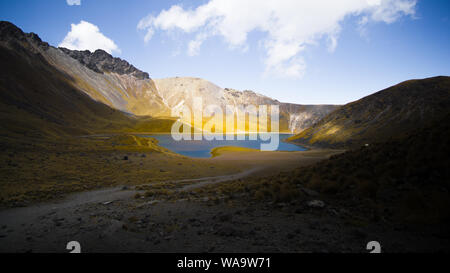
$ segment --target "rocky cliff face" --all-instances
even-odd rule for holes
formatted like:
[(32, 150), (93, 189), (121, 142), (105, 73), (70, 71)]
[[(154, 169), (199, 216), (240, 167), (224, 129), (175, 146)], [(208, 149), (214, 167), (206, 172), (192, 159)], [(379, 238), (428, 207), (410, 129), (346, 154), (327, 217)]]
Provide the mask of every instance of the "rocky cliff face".
[(99, 49), (94, 52), (93, 53), (87, 50), (83, 51), (71, 50), (64, 48), (60, 48), (64, 53), (77, 60), (82, 64), (94, 71), (101, 74), (105, 73), (116, 73), (120, 75), (130, 75), (136, 78), (141, 80), (150, 79), (149, 74), (141, 71), (136, 68), (130, 64), (126, 61), (119, 58), (115, 58), (103, 50)]
[(33, 53), (40, 53), (35, 47), (40, 48), (38, 49), (46, 50), (50, 47), (48, 43), (42, 41), (38, 35), (34, 33), (24, 33), (21, 29), (17, 27), (13, 24), (9, 22), (4, 21), (0, 21), (0, 40), (2, 41), (3, 45), (15, 50), (19, 50), (26, 49), (33, 51)]
[(339, 107), (335, 105), (303, 105), (287, 103), (283, 103), (250, 90), (240, 91), (228, 88), (225, 88), (225, 97), (228, 103), (239, 105), (278, 105), (280, 109), (280, 125), (283, 130), (294, 133), (303, 131), (308, 128)]
[[(64, 48), (55, 48), (44, 42), (34, 33), (27, 34), (9, 22), (0, 22), (0, 35), (4, 44), (14, 50), (19, 50), (23, 47), (39, 56), (69, 77), (71, 85), (87, 94), (93, 99), (118, 110), (139, 116), (167, 117), (171, 116), (172, 110), (177, 109), (186, 104), (192, 107), (192, 98), (201, 96), (205, 105), (211, 104), (220, 105), (271, 105), (275, 104), (280, 106), (280, 129), (285, 132), (299, 132), (314, 124), (337, 107), (333, 105), (301, 105), (282, 103), (252, 91), (240, 91), (228, 88), (224, 89), (208, 81), (196, 78), (172, 78), (156, 80), (151, 79), (149, 74), (138, 69), (124, 60), (114, 57), (102, 50), (96, 50), (95, 52), (71, 50)], [(17, 46), (18, 42), (22, 46)]]

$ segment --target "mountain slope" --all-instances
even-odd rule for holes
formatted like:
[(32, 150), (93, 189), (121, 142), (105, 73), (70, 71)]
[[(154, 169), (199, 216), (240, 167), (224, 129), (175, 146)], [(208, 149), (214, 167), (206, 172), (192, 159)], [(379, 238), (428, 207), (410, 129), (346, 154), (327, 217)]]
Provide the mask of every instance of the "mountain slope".
[(404, 136), (385, 142), (364, 147), (335, 156), (312, 167), (302, 168), (290, 175), (298, 183), (302, 183), (313, 189), (333, 196), (350, 207), (355, 208), (367, 216), (373, 216), (375, 220), (382, 218), (396, 221), (417, 222), (431, 224), (450, 220), (450, 174), (449, 169), (450, 159), (449, 155), (450, 151), (450, 113), (443, 117), (432, 122), (424, 128), (414, 130)]
[[(228, 105), (246, 105), (275, 104), (280, 105), (280, 127), (282, 131), (299, 132), (314, 124), (331, 111), (335, 110), (337, 106), (331, 105), (307, 106), (281, 103), (277, 101), (250, 91), (241, 92), (231, 89), (224, 89), (204, 80), (193, 78), (172, 78), (153, 81), (147, 73), (141, 71), (124, 60), (114, 57), (102, 50), (91, 51), (79, 51), (53, 47), (43, 41), (34, 33), (26, 34), (9, 22), (0, 22), (4, 42), (13, 43), (21, 41), (25, 48), (40, 56), (50, 65), (70, 78), (70, 85), (83, 92), (96, 101), (106, 104), (112, 108), (138, 116), (149, 116), (163, 118), (171, 116), (172, 110), (181, 107), (185, 104), (191, 107), (191, 102), (194, 97), (202, 97), (205, 105), (211, 104), (223, 106)], [(8, 47), (13, 50), (17, 50), (17, 47)]]
[(317, 122), (327, 114), (339, 107), (335, 105), (302, 105), (283, 103), (263, 95), (248, 90), (240, 91), (229, 88), (224, 89), (212, 83), (202, 79), (185, 77), (178, 77), (174, 78), (155, 79), (155, 84), (160, 96), (169, 108), (174, 109), (180, 108), (184, 105), (192, 106), (192, 99), (200, 96), (203, 100), (203, 106), (210, 105), (217, 105), (224, 109), (228, 105), (236, 107), (238, 106), (259, 105), (278, 105), (280, 108), (280, 131), (285, 132), (299, 132), (309, 127)]
[(426, 126), (430, 123), (447, 115), (450, 111), (450, 77), (436, 77), (420, 80), (410, 80), (371, 95), (360, 100), (346, 105), (328, 115), (319, 122), (310, 128), (291, 138), (290, 140), (304, 144), (341, 147), (349, 147), (388, 140), (389, 138), (404, 135), (415, 129)]
[(0, 123), (2, 140), (24, 140), (49, 137), (55, 137), (93, 133), (144, 130), (169, 131), (173, 120), (162, 120), (145, 117), (134, 117), (110, 107), (100, 102), (96, 102), (83, 92), (77, 89), (73, 77), (57, 69), (46, 60), (40, 52), (49, 46), (42, 42), (33, 34), (26, 34), (12, 24), (5, 22), (0, 22), (0, 76)]
[(45, 57), (48, 62), (69, 75), (74, 79), (73, 84), (94, 99), (119, 110), (141, 116), (170, 116), (170, 110), (158, 95), (154, 82), (149, 78), (147, 73), (142, 72), (130, 65), (125, 61), (113, 57), (102, 50), (98, 50), (92, 53), (88, 51), (75, 51), (50, 47), (45, 50), (40, 49), (41, 54)]

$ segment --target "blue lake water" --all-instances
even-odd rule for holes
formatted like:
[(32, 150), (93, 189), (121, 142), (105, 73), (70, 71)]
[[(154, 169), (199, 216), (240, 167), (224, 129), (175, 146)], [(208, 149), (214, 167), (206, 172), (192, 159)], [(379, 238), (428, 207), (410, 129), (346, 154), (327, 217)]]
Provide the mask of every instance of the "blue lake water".
[[(217, 140), (210, 141), (204, 140), (196, 140), (188, 141), (184, 140), (180, 141), (175, 141), (170, 134), (156, 134), (147, 136), (157, 139), (159, 141), (159, 145), (172, 151), (189, 157), (203, 158), (207, 158), (211, 157), (211, 149), (218, 147), (232, 146), (249, 148), (254, 149), (260, 149), (262, 143), (269, 143), (269, 141), (261, 141), (258, 137), (258, 140), (249, 140), (247, 135), (246, 140), (234, 140), (230, 141), (226, 140), (221, 141)], [(292, 136), (291, 134), (280, 134), (279, 136), (280, 140), (278, 150), (276, 151), (305, 151), (307, 148), (293, 144), (284, 142), (282, 141)]]

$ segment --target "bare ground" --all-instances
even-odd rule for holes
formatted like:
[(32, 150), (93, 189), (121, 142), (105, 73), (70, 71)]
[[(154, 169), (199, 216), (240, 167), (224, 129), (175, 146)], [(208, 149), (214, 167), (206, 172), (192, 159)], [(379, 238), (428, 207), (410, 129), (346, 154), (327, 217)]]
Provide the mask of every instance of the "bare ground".
[[(118, 187), (75, 194), (62, 200), (20, 208), (8, 209), (0, 211), (0, 252), (68, 252), (65, 245), (70, 241), (79, 241), (83, 252), (367, 252), (366, 245), (369, 241), (379, 241), (384, 252), (407, 252), (414, 251), (423, 252), (448, 251), (449, 240), (443, 227), (436, 227), (426, 231), (402, 225), (395, 225), (381, 222), (373, 225), (363, 225), (347, 222), (350, 211), (314, 193), (308, 200), (324, 200), (324, 207), (313, 207), (303, 200), (284, 203), (250, 201), (238, 195), (232, 198), (219, 195), (207, 197), (197, 194), (196, 189), (243, 178), (249, 175), (253, 177), (258, 175), (265, 176), (273, 171), (267, 157), (249, 153), (233, 157), (226, 155), (212, 160), (260, 160), (260, 166), (238, 173), (230, 175), (197, 179), (188, 179), (166, 182), (174, 186), (174, 191), (184, 193), (182, 197), (159, 199), (155, 197), (145, 197), (140, 187)], [(283, 154), (293, 159), (283, 163), (284, 168), (289, 168), (289, 162), (296, 165), (303, 164), (310, 164), (330, 155), (330, 152), (324, 153), (319, 152), (295, 157), (295, 153)]]

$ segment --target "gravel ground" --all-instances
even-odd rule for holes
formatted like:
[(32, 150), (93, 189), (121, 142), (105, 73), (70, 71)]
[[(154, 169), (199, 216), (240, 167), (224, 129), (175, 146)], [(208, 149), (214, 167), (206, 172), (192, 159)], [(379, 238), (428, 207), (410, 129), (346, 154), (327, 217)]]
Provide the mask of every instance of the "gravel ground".
[(0, 211), (0, 252), (68, 252), (65, 247), (69, 241), (79, 241), (83, 252), (258, 252), (282, 253), (323, 252), (368, 252), (365, 247), (369, 241), (379, 241), (383, 252), (448, 252), (450, 243), (445, 227), (432, 227), (418, 231), (406, 226), (381, 223), (362, 226), (348, 223), (347, 218), (349, 211), (326, 202), (293, 202), (285, 204), (279, 204), (239, 200), (212, 200), (192, 194), (187, 198), (176, 200), (154, 200), (146, 198), (135, 198), (136, 190), (124, 188), (109, 189), (72, 195), (62, 201)]

